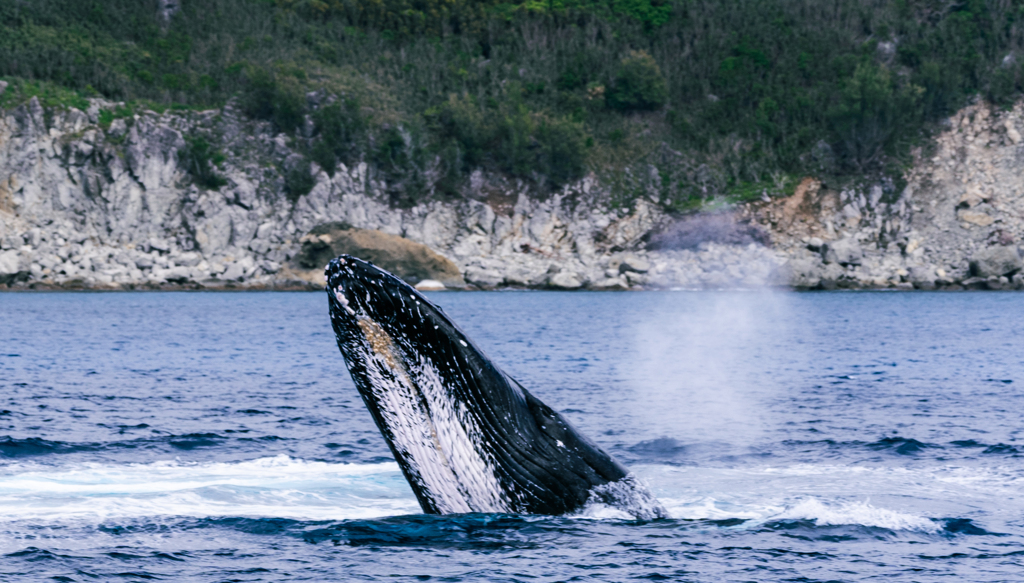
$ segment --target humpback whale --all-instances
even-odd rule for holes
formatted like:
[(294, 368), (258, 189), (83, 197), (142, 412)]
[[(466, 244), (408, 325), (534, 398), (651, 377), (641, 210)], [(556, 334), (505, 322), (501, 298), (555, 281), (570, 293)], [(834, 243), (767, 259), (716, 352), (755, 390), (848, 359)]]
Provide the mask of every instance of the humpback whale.
[(330, 316), (339, 347), (355, 385), (426, 514), (477, 513), (560, 514), (575, 512), (591, 501), (612, 505), (642, 520), (664, 517), (666, 511), (642, 483), (562, 417), (497, 367), (441, 310), (404, 281), (360, 259), (342, 254), (325, 267)]

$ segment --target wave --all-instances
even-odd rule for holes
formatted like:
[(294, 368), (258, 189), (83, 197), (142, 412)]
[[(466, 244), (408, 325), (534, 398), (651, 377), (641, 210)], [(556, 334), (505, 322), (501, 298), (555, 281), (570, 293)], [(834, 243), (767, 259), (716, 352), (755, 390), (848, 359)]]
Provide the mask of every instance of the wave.
[[(284, 439), (273, 435), (254, 437), (229, 435), (207, 432), (206, 433), (172, 434), (118, 441), (104, 442), (76, 442), (55, 441), (37, 437), (25, 438), (13, 438), (9, 436), (0, 436), (0, 458), (21, 458), (85, 452), (113, 452), (134, 450), (164, 452), (186, 452), (201, 448), (208, 448), (249, 443), (259, 444)], [(148, 428), (143, 424), (132, 428)]]
[[(972, 439), (953, 441), (945, 444), (928, 442), (902, 436), (886, 436), (873, 441), (801, 440), (785, 440), (775, 446), (740, 451), (726, 443), (712, 441), (685, 443), (673, 438), (662, 437), (629, 445), (620, 445), (612, 448), (619, 457), (632, 466), (651, 463), (681, 466), (695, 466), (709, 462), (728, 463), (741, 459), (768, 458), (774, 452), (790, 457), (837, 461), (857, 452), (876, 452), (882, 456), (872, 456), (869, 461), (884, 461), (888, 456), (917, 458), (948, 459), (958, 451), (969, 452), (969, 458), (988, 457), (1005, 457), (1018, 458), (1024, 456), (1024, 448), (1002, 442), (986, 443)], [(265, 454), (269, 445), (294, 440), (276, 435), (259, 435), (242, 429), (225, 431), (151, 435), (115, 441), (81, 442), (50, 440), (43, 437), (16, 438), (8, 435), (0, 436), (0, 462), (27, 458), (54, 459), (71, 454), (95, 454), (88, 457), (112, 460), (197, 453), (192, 457), (223, 458), (226, 450), (234, 457)], [(331, 442), (323, 444), (335, 458), (345, 458), (351, 461), (358, 448), (350, 445)], [(362, 462), (382, 462), (385, 458), (376, 454), (356, 457)], [(120, 429), (149, 429), (148, 425), (140, 424)], [(260, 416), (264, 411), (249, 409), (241, 412)], [(287, 442), (272, 447), (292, 448)]]
[(804, 498), (765, 522), (769, 524), (783, 522), (811, 521), (816, 526), (858, 526), (896, 531), (915, 531), (929, 533), (939, 532), (943, 528), (932, 519), (908, 513), (873, 506), (865, 501), (853, 501), (830, 504), (816, 498)]
[(946, 452), (964, 449), (981, 449), (982, 455), (1000, 455), (1017, 456), (1023, 452), (1020, 448), (1002, 443), (987, 444), (974, 440), (957, 440), (944, 444), (924, 442), (917, 439), (897, 436), (888, 436), (871, 442), (855, 440), (845, 441), (838, 441), (830, 439), (814, 440), (787, 440), (782, 442), (782, 446), (800, 451), (816, 450), (823, 448), (837, 452), (851, 451), (867, 449), (872, 451), (893, 453), (899, 456), (915, 456), (929, 450), (933, 450), (937, 452)]
[(102, 446), (98, 444), (74, 444), (58, 441), (52, 441), (40, 438), (28, 438), (18, 439), (4, 436), (0, 438), (0, 457), (14, 458), (31, 457), (59, 453), (70, 453), (86, 451), (95, 451)]
[(307, 542), (316, 543), (329, 540), (335, 544), (345, 544), (351, 546), (408, 546), (450, 549), (528, 549), (541, 547), (549, 536), (563, 534), (572, 529), (571, 521), (566, 518), (496, 514), (467, 514), (455, 516), (416, 515), (392, 517), (374, 521), (358, 520), (316, 528), (306, 529), (301, 535)]
[(63, 468), (27, 463), (0, 465), (0, 515), (9, 520), (106, 519), (113, 517), (156, 516), (247, 516), (331, 520), (375, 517), (418, 512), (418, 507), (396, 463), (364, 464), (346, 464), (299, 460), (282, 455), (243, 462), (213, 462), (201, 463), (174, 461), (120, 465), (85, 463)]
[[(178, 460), (124, 464), (80, 463), (54, 467), (25, 457), (0, 466), (0, 523), (54, 524), (72, 521), (117, 529), (140, 520), (143, 525), (169, 521), (175, 524), (214, 524), (232, 528), (309, 529), (324, 528), (322, 521), (380, 520), (420, 514), (420, 509), (396, 463), (344, 463), (302, 460), (281, 455), (240, 462), (189, 462)], [(1002, 471), (949, 467), (922, 469), (811, 465), (747, 468), (705, 468), (657, 465), (635, 467), (636, 473), (647, 482), (680, 528), (776, 530), (793, 536), (815, 530), (818, 536), (845, 536), (832, 531), (847, 528), (952, 536), (994, 534), (963, 513), (962, 498), (987, 507), (1019, 508), (1015, 497), (1024, 480), (1012, 467)], [(607, 505), (593, 504), (566, 520), (632, 520), (631, 516)]]

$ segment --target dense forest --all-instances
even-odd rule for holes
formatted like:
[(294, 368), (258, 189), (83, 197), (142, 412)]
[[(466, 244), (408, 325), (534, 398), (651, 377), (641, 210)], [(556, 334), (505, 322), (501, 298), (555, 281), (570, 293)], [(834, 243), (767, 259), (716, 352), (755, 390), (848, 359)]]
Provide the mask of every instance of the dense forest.
[[(36, 95), (48, 105), (80, 105), (86, 96), (101, 96), (128, 104), (111, 117), (139, 108), (205, 108), (233, 101), (241, 111), (293, 136), (308, 158), (331, 170), (339, 162), (367, 161), (393, 185), (395, 204), (409, 204), (427, 195), (458, 196), (473, 170), (482, 169), (527, 181), (544, 193), (595, 171), (625, 200), (639, 192), (657, 193), (661, 203), (678, 211), (784, 191), (802, 175), (813, 174), (838, 182), (899, 175), (911, 151), (950, 113), (976, 97), (1007, 106), (1024, 86), (1024, 0), (365, 0), (182, 0), (179, 12), (163, 19), (156, 0), (0, 0), (0, 76), (10, 84), (0, 103), (7, 108)], [(190, 139), (194, 175), (205, 187), (217, 187), (216, 151), (204, 137)], [(296, 197), (310, 184), (301, 173), (287, 182)]]

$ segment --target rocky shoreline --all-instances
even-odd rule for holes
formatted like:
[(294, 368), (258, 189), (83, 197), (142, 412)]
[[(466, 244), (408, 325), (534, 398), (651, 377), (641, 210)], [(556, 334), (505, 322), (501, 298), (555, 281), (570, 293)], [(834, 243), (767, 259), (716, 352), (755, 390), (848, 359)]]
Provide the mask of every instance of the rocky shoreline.
[[(669, 216), (655, 203), (656, 193), (638, 198), (629, 208), (614, 208), (604, 187), (592, 176), (542, 199), (523, 184), (477, 174), (462, 199), (450, 203), (436, 200), (405, 209), (388, 204), (387, 183), (364, 164), (336, 168), (332, 174), (312, 165), (313, 188), (295, 200), (284, 194), (285, 168), (297, 157), (287, 136), (273, 134), (268, 125), (244, 119), (231, 106), (205, 112), (142, 112), (101, 124), (116, 104), (93, 99), (88, 110), (60, 109), (45, 111), (36, 100), (0, 115), (0, 290), (292, 290), (321, 288), (322, 272), (302, 257), (311, 245), (324, 247), (325, 225), (337, 225), (423, 246), (452, 264), (445, 286), (468, 289), (518, 288), (616, 290), (655, 289), (752, 289), (770, 287), (802, 289), (1024, 289), (1019, 243), (1024, 235), (1024, 105), (1000, 111), (979, 102), (954, 115), (929, 150), (919, 152), (902, 188), (883, 183), (836, 191), (815, 178), (805, 178), (790, 196), (751, 203), (720, 212), (686, 217)], [(199, 189), (182, 167), (181, 151), (197, 135), (216, 145), (226, 160), (217, 170), (227, 183), (218, 189)]]

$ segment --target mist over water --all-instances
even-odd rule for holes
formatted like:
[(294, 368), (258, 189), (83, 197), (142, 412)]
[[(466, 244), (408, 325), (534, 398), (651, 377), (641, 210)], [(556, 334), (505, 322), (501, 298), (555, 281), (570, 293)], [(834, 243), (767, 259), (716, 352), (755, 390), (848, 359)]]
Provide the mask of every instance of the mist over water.
[(1024, 566), (1024, 454), (1020, 365), (1024, 320), (1013, 294), (948, 294), (727, 292), (577, 293), (440, 293), (431, 296), (494, 361), (646, 481), (668, 509), (672, 519), (639, 524), (612, 508), (590, 506), (575, 516), (424, 516), (350, 381), (331, 333), (322, 294), (7, 294), (0, 298), (0, 318), (8, 334), (0, 343), (0, 581), (185, 580), (410, 580), (497, 581), (646, 578), (697, 581), (738, 580), (1015, 580)]
[(790, 293), (767, 291), (706, 294), (684, 292), (659, 296), (647, 313), (634, 323), (632, 352), (622, 365), (634, 397), (631, 401), (637, 417), (685, 442), (721, 442), (742, 446), (758, 443), (765, 429), (770, 400), (788, 394), (785, 378), (771, 373), (781, 366), (797, 366), (802, 353), (786, 353), (784, 347), (809, 334), (790, 303)]

